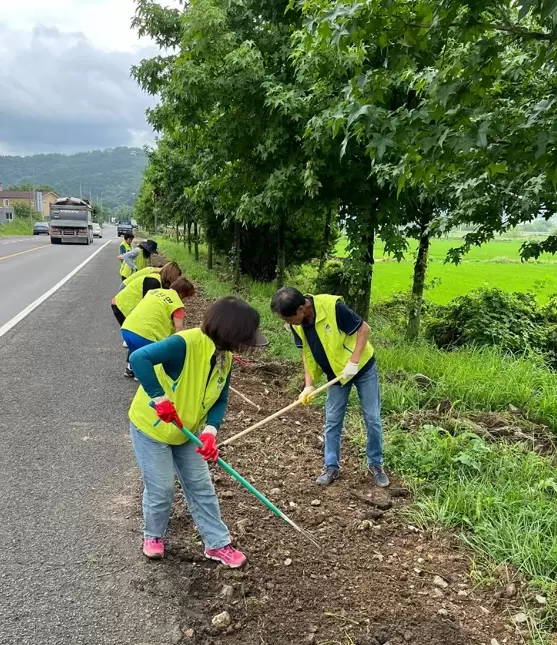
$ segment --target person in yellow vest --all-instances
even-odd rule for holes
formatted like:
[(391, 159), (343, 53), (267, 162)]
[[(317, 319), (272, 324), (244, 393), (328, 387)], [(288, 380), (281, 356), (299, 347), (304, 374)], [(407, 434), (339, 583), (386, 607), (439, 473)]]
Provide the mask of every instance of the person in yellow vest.
[(162, 288), (166, 289), (182, 275), (180, 267), (174, 262), (169, 262), (161, 268), (147, 267), (134, 273), (123, 281), (124, 289), (120, 290), (112, 300), (111, 307), (120, 327), (121, 327), (125, 319), (137, 305), (150, 289)]
[(180, 277), (166, 289), (161, 288), (150, 290), (126, 318), (121, 328), (122, 337), (128, 348), (128, 362), (124, 376), (136, 378), (130, 364), (130, 356), (135, 350), (152, 343), (163, 340), (175, 332), (183, 331), (184, 311), (184, 304), (186, 299), (193, 296), (195, 292), (194, 286), (185, 277)]
[[(221, 518), (219, 506), (206, 460), (216, 461), (218, 454), (216, 436), (227, 409), (233, 352), (240, 352), (249, 348), (264, 346), (268, 343), (259, 330), (260, 314), (242, 299), (227, 297), (212, 304), (206, 312), (201, 327), (180, 332), (163, 341), (146, 346), (134, 352), (129, 359), (140, 385), (129, 410), (131, 442), (143, 479), (143, 509), (144, 529), (143, 552), (148, 558), (158, 559), (164, 556), (164, 538), (174, 497), (175, 472), (178, 477), (191, 515), (204, 543), (206, 557), (232, 567), (241, 567), (246, 561), (246, 556), (232, 546), (229, 532)], [(198, 435), (204, 447), (196, 448), (172, 422), (178, 417), (187, 429)]]
[[(134, 233), (124, 233), (123, 240), (120, 244), (119, 249), (119, 254), (118, 258), (120, 261), (121, 266), (123, 262), (122, 256), (126, 253), (132, 250), (132, 245), (134, 238)], [(120, 269), (122, 268), (120, 265)]]
[(328, 381), (340, 376), (341, 381), (328, 389), (325, 410), (326, 418), (324, 432), (324, 470), (316, 481), (322, 485), (329, 485), (340, 476), (341, 438), (345, 414), (352, 385), (357, 389), (367, 433), (366, 449), (367, 463), (375, 484), (386, 488), (390, 483), (383, 466), (382, 426), (380, 415), (380, 394), (373, 347), (369, 341), (370, 329), (367, 323), (344, 304), (340, 296), (328, 295), (305, 296), (297, 289), (286, 287), (278, 290), (271, 302), (271, 310), (290, 325), (296, 345), (301, 349), (305, 375), (305, 387), (299, 398), (306, 404), (318, 381), (324, 374)]
[(157, 242), (152, 240), (148, 240), (139, 243), (139, 246), (117, 257), (122, 261), (120, 272), (123, 281), (135, 272), (143, 269), (148, 266), (151, 255), (157, 252)]

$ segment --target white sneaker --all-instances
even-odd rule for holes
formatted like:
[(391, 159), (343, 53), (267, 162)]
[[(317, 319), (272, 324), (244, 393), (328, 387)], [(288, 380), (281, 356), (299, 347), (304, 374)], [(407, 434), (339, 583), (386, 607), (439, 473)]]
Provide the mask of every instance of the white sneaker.
[(124, 340), (123, 342), (123, 346), (124, 348), (128, 348), (128, 346), (126, 342)]

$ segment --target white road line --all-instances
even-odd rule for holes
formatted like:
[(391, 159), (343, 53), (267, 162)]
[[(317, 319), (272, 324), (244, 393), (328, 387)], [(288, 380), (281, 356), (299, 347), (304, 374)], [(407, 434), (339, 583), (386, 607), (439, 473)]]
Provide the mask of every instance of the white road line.
[(29, 305), (26, 307), (9, 321), (0, 327), (0, 338), (3, 336), (25, 318), (33, 311), (50, 297), (73, 277), (110, 243), (113, 240), (108, 240), (97, 250), (50, 289)]

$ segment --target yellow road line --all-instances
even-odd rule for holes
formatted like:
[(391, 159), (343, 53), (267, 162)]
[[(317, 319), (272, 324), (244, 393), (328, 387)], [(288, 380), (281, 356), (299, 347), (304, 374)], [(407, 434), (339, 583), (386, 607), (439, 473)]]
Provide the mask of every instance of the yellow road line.
[(41, 246), (26, 250), (12, 254), (5, 256), (0, 257), (0, 261), (27, 253), (38, 250), (45, 247), (51, 245), (41, 245)]

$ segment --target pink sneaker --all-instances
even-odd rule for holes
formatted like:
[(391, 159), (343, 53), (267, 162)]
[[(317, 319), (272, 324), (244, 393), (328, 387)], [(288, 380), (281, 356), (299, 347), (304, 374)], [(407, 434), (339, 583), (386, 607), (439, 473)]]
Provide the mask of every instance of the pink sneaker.
[(243, 553), (233, 547), (231, 544), (217, 549), (205, 549), (204, 553), (207, 558), (221, 563), (231, 568), (240, 568), (246, 563), (247, 559)]
[(151, 559), (159, 559), (163, 558), (164, 554), (164, 542), (162, 538), (145, 537), (143, 543), (143, 552), (145, 556)]

